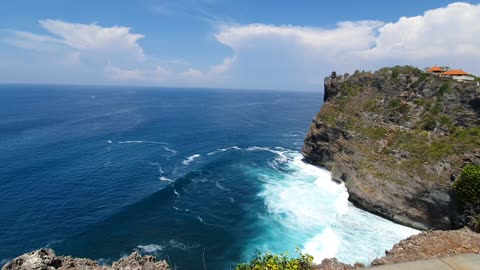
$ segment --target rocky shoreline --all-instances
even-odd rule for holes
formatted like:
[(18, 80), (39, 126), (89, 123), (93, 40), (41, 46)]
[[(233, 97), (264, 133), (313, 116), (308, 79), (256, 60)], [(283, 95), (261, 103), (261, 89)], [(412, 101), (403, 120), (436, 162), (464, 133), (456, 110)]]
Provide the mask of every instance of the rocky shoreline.
[(54, 251), (51, 249), (41, 249), (19, 256), (2, 267), (2, 270), (53, 270), (57, 269), (62, 270), (72, 270), (76, 269), (89, 270), (169, 270), (170, 268), (166, 261), (157, 261), (155, 257), (147, 255), (143, 256), (136, 252), (134, 252), (127, 257), (123, 258), (113, 263), (109, 266), (101, 265), (97, 262), (89, 259), (81, 258), (74, 258), (70, 256), (56, 256)]
[[(427, 231), (410, 237), (397, 243), (391, 250), (385, 251), (385, 255), (372, 261), (371, 265), (374, 266), (429, 259), (469, 253), (480, 254), (480, 234), (475, 233), (466, 228), (461, 230), (451, 231)], [(147, 255), (142, 256), (138, 252), (134, 252), (127, 257), (121, 259), (108, 266), (102, 265), (95, 261), (83, 258), (75, 258), (68, 256), (56, 256), (53, 250), (49, 249), (40, 249), (18, 257), (4, 265), (2, 270), (71, 270), (75, 269), (102, 270), (167, 270), (171, 269), (166, 261), (163, 260), (157, 261), (155, 257)], [(361, 269), (367, 266), (358, 263), (354, 265), (344, 264), (333, 258), (323, 260), (321, 264), (315, 266), (314, 269), (319, 270), (342, 270)]]

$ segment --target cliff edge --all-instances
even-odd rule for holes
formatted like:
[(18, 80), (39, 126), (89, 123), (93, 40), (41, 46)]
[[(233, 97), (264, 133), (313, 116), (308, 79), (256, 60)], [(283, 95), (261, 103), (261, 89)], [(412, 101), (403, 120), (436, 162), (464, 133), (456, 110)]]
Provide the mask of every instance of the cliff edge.
[(475, 84), (463, 83), (424, 72), (416, 68), (408, 66), (384, 68), (374, 72), (356, 72), (352, 75), (337, 76), (334, 74), (325, 80), (325, 103), (315, 118), (305, 139), (302, 153), (309, 162), (326, 168), (331, 171), (334, 180), (344, 182), (350, 195), (349, 200), (359, 207), (399, 223), (420, 229), (449, 229), (462, 226), (462, 220), (458, 216), (454, 197), (451, 190), (452, 184), (457, 178), (466, 164), (480, 164), (480, 87)]

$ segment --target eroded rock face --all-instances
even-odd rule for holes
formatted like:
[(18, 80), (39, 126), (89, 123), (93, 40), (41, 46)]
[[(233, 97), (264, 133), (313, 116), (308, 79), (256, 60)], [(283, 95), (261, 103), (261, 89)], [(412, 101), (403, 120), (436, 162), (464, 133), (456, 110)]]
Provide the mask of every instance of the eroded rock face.
[(395, 244), (391, 250), (385, 252), (385, 256), (374, 260), (371, 265), (379, 265), (399, 263), (420, 260), (432, 259), (456, 255), (473, 253), (476, 254), (480, 253), (480, 234), (475, 233), (465, 228), (465, 229), (454, 231), (435, 231), (423, 232), (417, 235), (412, 236)]
[(343, 77), (329, 78), (325, 81), (325, 92), (328, 96), (325, 103), (313, 122), (305, 139), (302, 153), (306, 159), (313, 164), (321, 166), (331, 171), (334, 181), (344, 181), (350, 195), (349, 200), (359, 207), (399, 223), (420, 229), (450, 229), (461, 226), (451, 189), (452, 183), (460, 174), (463, 166), (476, 160), (480, 153), (480, 113), (476, 100), (480, 99), (480, 87), (473, 84), (459, 83), (449, 79), (423, 73), (419, 70), (411, 67), (386, 68), (375, 72), (357, 72), (347, 78)]
[(79, 258), (73, 258), (69, 256), (56, 256), (53, 250), (49, 249), (40, 249), (35, 251), (19, 256), (2, 267), (2, 270), (53, 270), (57, 269), (64, 270), (82, 269), (89, 270), (168, 270), (170, 269), (168, 265), (165, 261), (156, 261), (155, 257), (151, 256), (142, 256), (138, 253), (134, 252), (130, 255), (115, 262), (110, 266), (101, 266), (95, 261), (89, 259)]

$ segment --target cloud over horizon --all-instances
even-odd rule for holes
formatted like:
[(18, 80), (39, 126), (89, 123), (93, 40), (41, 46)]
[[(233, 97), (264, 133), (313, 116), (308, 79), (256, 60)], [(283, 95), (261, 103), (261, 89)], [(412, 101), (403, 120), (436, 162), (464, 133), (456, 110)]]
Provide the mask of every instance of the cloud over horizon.
[(420, 16), (399, 18), (396, 22), (366, 21), (356, 21), (338, 22), (334, 28), (324, 28), (292, 25), (252, 24), (215, 24), (214, 40), (230, 49), (232, 54), (224, 56), (223, 62), (203, 68), (196, 68), (190, 65), (180, 68), (157, 61), (138, 43), (145, 35), (130, 32), (130, 28), (121, 26), (103, 27), (97, 24), (85, 24), (71, 23), (59, 20), (40, 20), (38, 24), (50, 34), (44, 35), (22, 31), (13, 31), (3, 40), (14, 46), (50, 55), (61, 54), (63, 65), (76, 65), (82, 63), (100, 73), (99, 77), (108, 82), (188, 86), (232, 87), (236, 88), (319, 89), (323, 83), (323, 78), (333, 70), (340, 72), (351, 72), (356, 69), (375, 69), (385, 66), (401, 64), (417, 65), (421, 68), (435, 64), (461, 68), (479, 75), (480, 67), (477, 62), (480, 57), (480, 4), (472, 4), (459, 2), (440, 8), (429, 10)]

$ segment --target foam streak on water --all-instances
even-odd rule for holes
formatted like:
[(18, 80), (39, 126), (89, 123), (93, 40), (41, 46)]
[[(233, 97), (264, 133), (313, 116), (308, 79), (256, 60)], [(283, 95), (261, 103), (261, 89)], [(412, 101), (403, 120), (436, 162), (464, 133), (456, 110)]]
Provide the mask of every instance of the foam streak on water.
[[(274, 161), (277, 166), (250, 172), (257, 175), (258, 179), (264, 183), (262, 190), (258, 195), (264, 199), (267, 216), (259, 220), (259, 227), (263, 230), (257, 238), (251, 242), (244, 254), (255, 254), (258, 248), (275, 252), (294, 251), (297, 246), (314, 257), (315, 262), (319, 263), (325, 258), (337, 257), (341, 261), (348, 263), (353, 263), (357, 262), (368, 263), (373, 259), (382, 255), (384, 251), (392, 247), (396, 242), (418, 232), (413, 229), (396, 224), (354, 207), (348, 200), (348, 194), (344, 185), (333, 182), (328, 171), (303, 162), (301, 154), (291, 151), (256, 147), (249, 150), (263, 150), (278, 154)], [(281, 170), (274, 169), (278, 166), (282, 166)]]

